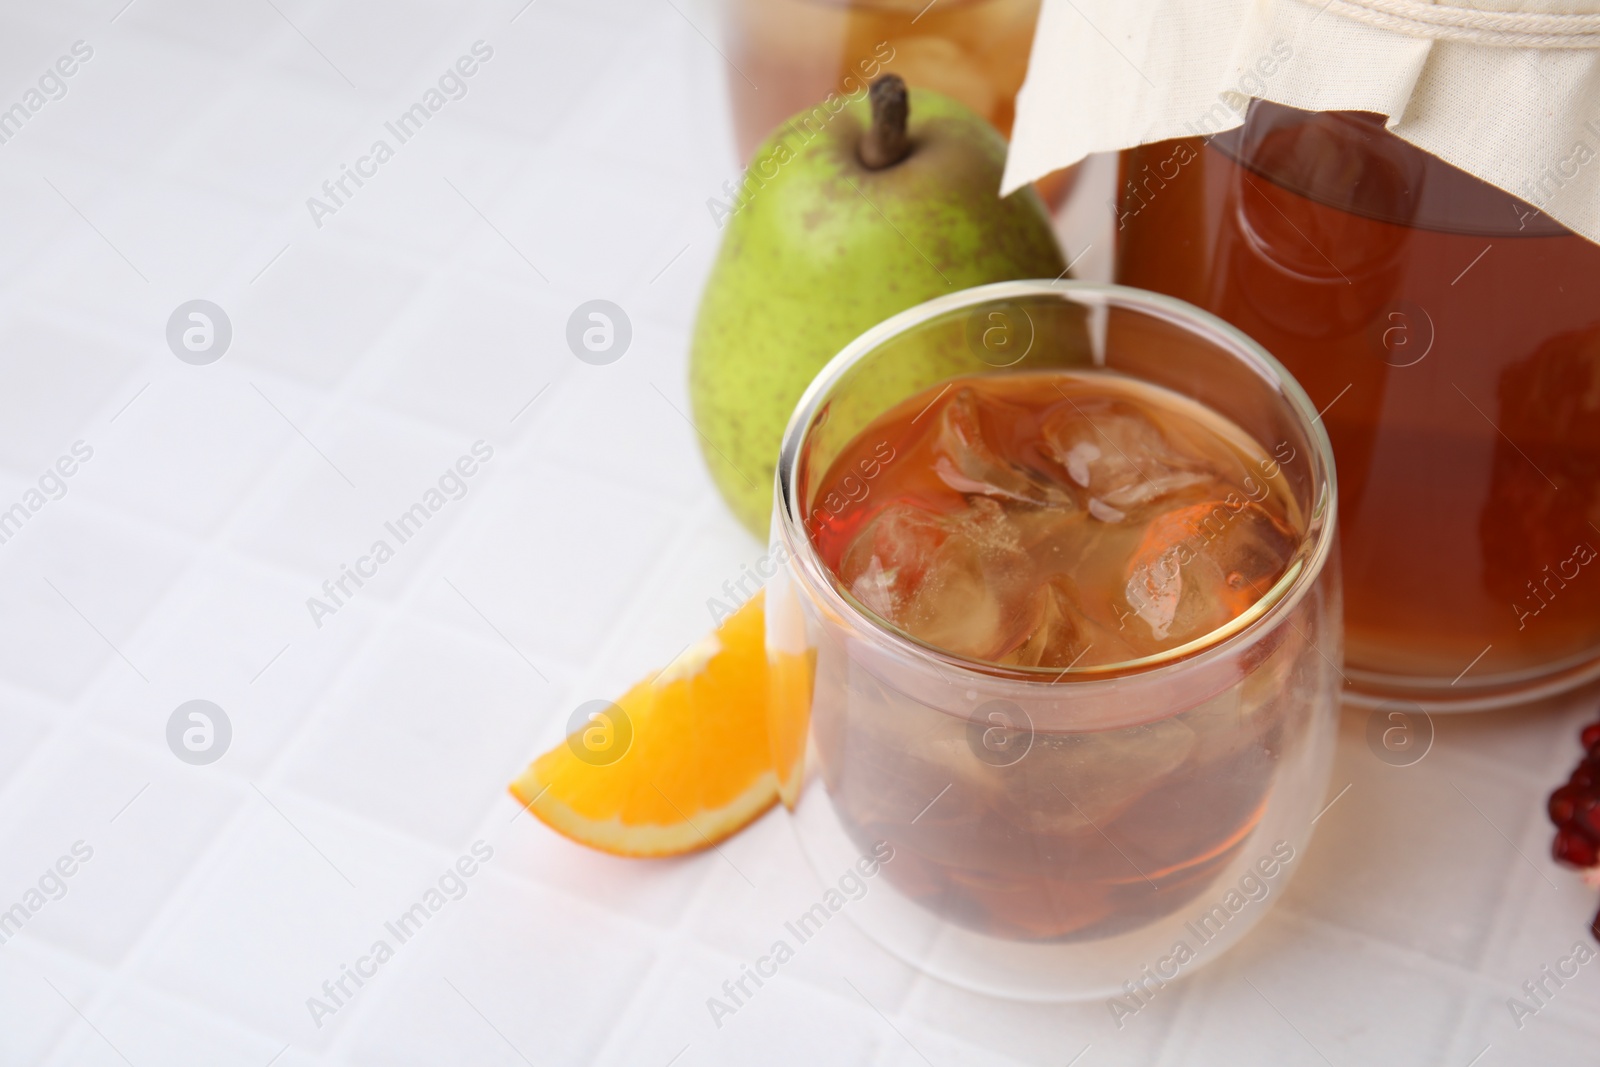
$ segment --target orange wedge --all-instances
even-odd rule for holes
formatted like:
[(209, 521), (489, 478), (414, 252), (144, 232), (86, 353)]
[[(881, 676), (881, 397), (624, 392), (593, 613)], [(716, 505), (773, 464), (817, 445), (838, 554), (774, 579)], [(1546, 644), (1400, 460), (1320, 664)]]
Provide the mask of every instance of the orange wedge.
[(682, 654), (656, 677), (639, 683), (562, 743), (539, 757), (509, 789), (540, 820), (572, 840), (616, 855), (646, 857), (675, 855), (708, 847), (736, 832), (771, 807), (780, 794), (767, 723), (772, 691), (764, 640), (763, 596), (758, 593), (715, 631)]

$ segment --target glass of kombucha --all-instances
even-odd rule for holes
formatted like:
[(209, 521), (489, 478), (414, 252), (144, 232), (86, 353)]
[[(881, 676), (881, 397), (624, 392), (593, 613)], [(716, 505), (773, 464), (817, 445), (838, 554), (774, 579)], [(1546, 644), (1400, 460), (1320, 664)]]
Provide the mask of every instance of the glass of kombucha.
[(775, 128), (796, 113), (831, 100), (858, 99), (872, 79), (889, 70), (899, 74), (914, 88), (931, 89), (958, 100), (987, 118), (1008, 137), (1014, 115), (1014, 98), (1023, 80), (1041, 0), (807, 0), (731, 0), (725, 44), (731, 68), (729, 80), (739, 158), (747, 161)]
[(888, 320), (852, 343), (818, 376), (790, 421), (779, 460), (773, 541), (782, 569), (767, 591), (767, 642), (775, 680), (772, 742), (798, 839), (821, 879), (831, 884), (850, 870), (873, 870), (860, 898), (841, 903), (868, 935), (930, 974), (984, 992), (1028, 999), (1124, 998), (1131, 1013), (1166, 982), (1212, 958), (1258, 920), (1297, 866), (1328, 779), (1340, 683), (1340, 613), (1334, 472), (1327, 438), (1305, 393), (1269, 355), (1234, 328), (1177, 300), (1116, 286), (1028, 281), (984, 286), (934, 300)]
[(1376, 114), (1305, 112), (1256, 100), (1243, 127), (1216, 136), (1158, 143), (1124, 153), (1117, 213), (1117, 280), (1176, 296), (1211, 311), (1256, 339), (1296, 376), (1323, 414), (1339, 465), (1344, 554), (1347, 672), (1359, 701), (1410, 700), (1440, 710), (1497, 707), (1558, 692), (1600, 675), (1600, 255), (1600, 248), (1543, 216), (1535, 205), (1563, 182), (1562, 163), (1523, 190), (1526, 201), (1494, 188), (1393, 136)]

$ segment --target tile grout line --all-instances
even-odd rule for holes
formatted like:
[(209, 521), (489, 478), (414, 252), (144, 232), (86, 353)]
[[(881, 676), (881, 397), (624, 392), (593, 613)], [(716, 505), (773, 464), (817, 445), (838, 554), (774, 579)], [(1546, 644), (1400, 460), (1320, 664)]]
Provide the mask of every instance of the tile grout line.
[[(180, 571), (165, 591), (146, 610), (128, 640), (132, 647), (143, 638), (150, 622), (197, 566), (216, 566), (225, 570), (241, 558), (256, 568), (282, 572), (282, 562), (239, 551), (227, 543), (229, 529), (249, 510), (253, 495), (260, 493), (289, 462), (283, 456), (293, 448), (292, 440), (257, 472), (251, 489), (205, 539), (202, 554)], [(188, 897), (191, 883), (203, 883), (221, 861), (217, 854), (231, 852), (231, 837), (238, 824), (253, 817), (247, 805), (242, 804), (233, 818), (220, 827), (197, 861), (190, 865), (172, 888), (167, 901), (146, 926), (115, 974), (130, 978), (142, 954), (136, 947), (152, 938), (159, 939), (166, 924), (161, 921), (163, 914)], [(145, 753), (145, 749), (129, 737), (90, 719), (96, 689), (103, 689), (104, 669), (85, 681), (83, 692), (66, 706), (78, 710), (70, 723), (55, 722), (41, 737), (34, 751), (43, 752), (54, 738), (68, 736), (70, 728), (85, 725), (92, 734), (109, 736), (118, 744)], [(324, 417), (341, 409), (342, 402), (349, 401), (366, 368), (371, 366), (382, 339), (381, 332), (364, 356), (353, 363), (336, 389), (306, 387), (302, 380), (294, 379), (296, 395), (315, 394)], [(281, 745), (277, 757), (262, 767), (263, 776), (277, 771), (316, 718), (313, 710)], [(382, 638), (387, 628), (376, 627), (354, 646), (347, 663), (362, 661)], [(385, 824), (372, 824), (384, 833), (432, 848), (431, 843), (399, 832)], [(329, 809), (341, 820), (367, 821), (358, 813), (336, 805)], [(346, 672), (338, 672), (323, 685), (322, 692), (333, 691)], [(318, 798), (292, 790), (297, 800), (325, 808)], [(424, 566), (406, 589), (413, 594), (420, 588)], [(158, 995), (192, 1002), (176, 994), (150, 987)], [(463, 520), (446, 533), (460, 534), (469, 525)], [(209, 1016), (227, 1019), (208, 1006), (197, 1005)], [(447, 548), (443, 539), (429, 555), (440, 556)], [(403, 418), (407, 412), (388, 412)], [(448, 266), (440, 274), (453, 273)]]

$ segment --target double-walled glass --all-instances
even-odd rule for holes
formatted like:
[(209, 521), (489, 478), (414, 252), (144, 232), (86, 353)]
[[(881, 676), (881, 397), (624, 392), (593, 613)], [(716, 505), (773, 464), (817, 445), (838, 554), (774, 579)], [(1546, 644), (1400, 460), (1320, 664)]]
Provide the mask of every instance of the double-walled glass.
[[(784, 566), (767, 593), (767, 642), (775, 680), (772, 734), (797, 837), (823, 882), (866, 889), (833, 902), (886, 948), (936, 977), (989, 993), (1032, 1000), (1114, 995), (1132, 1012), (1169, 981), (1211, 959), (1261, 918), (1298, 866), (1328, 780), (1340, 686), (1341, 629), (1334, 470), (1328, 440), (1305, 393), (1262, 348), (1225, 323), (1180, 301), (1124, 287), (1041, 281), (989, 285), (931, 301), (874, 327), (834, 359), (807, 391), (788, 426), (778, 468), (773, 550)], [(854, 599), (818, 557), (805, 521), (815, 507), (865, 506), (873, 481), (862, 476), (847, 499), (819, 499), (824, 475), (839, 451), (879, 414), (947, 377), (1088, 368), (1141, 380), (1200, 401), (1244, 429), (1275, 458), (1257, 476), (1282, 482), (1307, 522), (1286, 572), (1256, 604), (1222, 628), (1179, 648), (1138, 661), (1061, 669), (1007, 667), (964, 660), (908, 637)]]

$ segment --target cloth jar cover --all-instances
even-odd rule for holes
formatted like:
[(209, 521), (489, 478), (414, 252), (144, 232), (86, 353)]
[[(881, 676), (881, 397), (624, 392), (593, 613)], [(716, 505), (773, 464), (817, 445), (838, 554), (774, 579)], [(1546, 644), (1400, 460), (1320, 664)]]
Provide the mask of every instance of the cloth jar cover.
[(1600, 243), (1600, 1), (1481, 0), (1469, 7), (1401, 0), (1044, 0), (1003, 183), (1004, 193), (1087, 156), (1177, 137), (1213, 134), (1241, 125), (1250, 98), (1261, 98), (1304, 110), (1379, 112), (1396, 136), (1532, 204), (1573, 231)]

